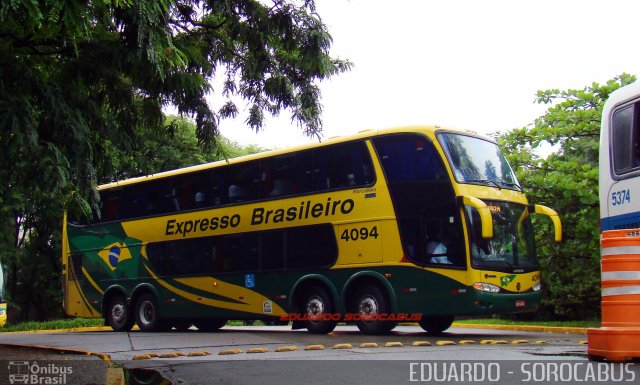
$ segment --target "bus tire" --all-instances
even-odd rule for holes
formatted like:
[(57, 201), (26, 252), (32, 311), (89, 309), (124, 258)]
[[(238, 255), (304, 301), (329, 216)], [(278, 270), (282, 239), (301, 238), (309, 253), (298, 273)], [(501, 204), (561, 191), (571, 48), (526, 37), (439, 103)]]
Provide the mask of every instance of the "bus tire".
[[(391, 308), (387, 297), (383, 291), (379, 286), (368, 284), (356, 290), (354, 307), (354, 312), (360, 316), (367, 315), (371, 315), (390, 314)], [(370, 320), (360, 319), (356, 321), (356, 325), (363, 334), (374, 335), (386, 334), (392, 330), (398, 324), (394, 321)]]
[[(335, 306), (331, 297), (325, 288), (318, 286), (314, 286), (305, 291), (301, 304), (301, 309), (305, 317), (304, 326), (310, 333), (317, 334), (327, 334), (334, 330), (337, 324), (337, 321), (333, 320), (331, 316), (333, 316), (335, 310)], [(314, 316), (321, 314), (327, 316), (330, 319), (317, 320), (307, 318), (313, 316)]]
[(449, 328), (452, 324), (454, 320), (454, 316), (430, 316), (426, 317), (422, 316), (424, 317), (419, 321), (419, 325), (430, 335), (436, 335), (441, 333), (445, 330)]
[(159, 315), (157, 302), (154, 296), (148, 293), (144, 293), (137, 299), (135, 309), (135, 318), (139, 328), (141, 331), (145, 332), (164, 331), (169, 329), (169, 324), (160, 319)]
[(109, 300), (107, 311), (107, 322), (115, 332), (127, 332), (131, 330), (134, 324), (134, 317), (129, 306), (128, 305), (126, 300), (122, 295), (117, 295)]
[(226, 325), (227, 321), (226, 319), (206, 319), (202, 320), (198, 320), (193, 323), (199, 331), (204, 332), (216, 332), (221, 328)]

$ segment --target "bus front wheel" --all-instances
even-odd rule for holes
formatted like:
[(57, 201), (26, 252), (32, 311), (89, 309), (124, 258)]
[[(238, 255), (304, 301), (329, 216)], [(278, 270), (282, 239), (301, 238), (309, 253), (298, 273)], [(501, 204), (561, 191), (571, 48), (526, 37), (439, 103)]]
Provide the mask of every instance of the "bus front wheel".
[(160, 319), (158, 309), (157, 301), (153, 295), (146, 293), (140, 296), (136, 302), (135, 313), (136, 322), (141, 331), (145, 332), (160, 331), (167, 329), (167, 324)]
[(305, 317), (304, 325), (309, 332), (316, 334), (326, 334), (332, 332), (338, 323), (333, 318), (335, 308), (332, 300), (327, 290), (319, 286), (315, 286), (306, 291), (301, 307)]
[(355, 311), (359, 316), (359, 320), (355, 323), (363, 334), (376, 335), (385, 334), (391, 331), (397, 324), (397, 322), (381, 320), (382, 315), (387, 315), (392, 311), (386, 296), (379, 286), (373, 285), (365, 285), (356, 291), (355, 300)]
[(430, 316), (424, 317), (419, 321), (419, 324), (427, 333), (432, 335), (439, 334), (450, 327), (454, 320), (454, 316)]
[(134, 324), (134, 318), (128, 305), (126, 300), (123, 296), (117, 295), (109, 301), (107, 312), (107, 321), (114, 331), (120, 332), (123, 331), (130, 331)]

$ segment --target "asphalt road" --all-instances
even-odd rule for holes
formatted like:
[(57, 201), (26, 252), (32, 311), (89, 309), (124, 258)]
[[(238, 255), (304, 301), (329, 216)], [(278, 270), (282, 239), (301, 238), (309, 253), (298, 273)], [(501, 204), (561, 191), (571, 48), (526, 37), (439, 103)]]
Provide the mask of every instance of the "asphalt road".
[[(613, 368), (594, 368), (608, 371), (606, 375), (589, 382), (579, 376), (582, 371), (598, 364), (587, 361), (584, 334), (534, 332), (521, 331), (453, 328), (439, 337), (428, 336), (417, 326), (400, 326), (387, 336), (364, 336), (353, 326), (340, 326), (330, 335), (313, 335), (304, 331), (292, 331), (287, 327), (226, 327), (216, 333), (201, 333), (194, 329), (186, 332), (156, 333), (99, 331), (34, 333), (0, 333), (0, 344), (38, 345), (108, 354), (111, 361), (127, 368), (151, 368), (175, 384), (285, 384), (366, 383), (370, 384), (403, 383), (482, 383), (519, 384), (528, 379), (531, 383), (617, 383)], [(625, 384), (632, 374), (634, 383), (640, 380), (638, 365), (620, 368), (619, 379)], [(4, 382), (0, 370), (0, 384)], [(162, 383), (162, 378), (158, 377), (156, 383)]]

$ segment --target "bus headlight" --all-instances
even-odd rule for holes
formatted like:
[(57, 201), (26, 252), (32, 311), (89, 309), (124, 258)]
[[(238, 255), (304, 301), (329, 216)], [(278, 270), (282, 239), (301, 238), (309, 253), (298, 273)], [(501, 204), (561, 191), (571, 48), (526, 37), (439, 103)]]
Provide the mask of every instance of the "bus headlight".
[(537, 292), (541, 290), (541, 283), (539, 282), (535, 284), (534, 284), (532, 288), (534, 292)]
[(473, 286), (476, 290), (484, 292), (494, 293), (498, 293), (501, 289), (497, 286), (492, 284), (479, 282), (478, 283), (474, 283)]

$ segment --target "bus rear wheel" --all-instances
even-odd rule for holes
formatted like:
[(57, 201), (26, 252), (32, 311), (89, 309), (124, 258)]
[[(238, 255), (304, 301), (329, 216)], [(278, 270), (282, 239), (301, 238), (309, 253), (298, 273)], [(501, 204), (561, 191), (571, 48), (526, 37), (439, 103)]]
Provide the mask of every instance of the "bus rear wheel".
[(134, 324), (134, 318), (125, 298), (118, 294), (109, 301), (107, 312), (107, 321), (114, 331), (120, 332), (125, 331), (130, 331)]
[(199, 331), (206, 332), (216, 332), (221, 328), (226, 325), (227, 321), (226, 319), (207, 319), (203, 320), (198, 320), (193, 323)]
[(302, 302), (301, 307), (305, 317), (304, 325), (308, 331), (314, 334), (327, 334), (334, 330), (337, 324), (332, 318), (335, 308), (333, 301), (327, 290), (319, 286), (314, 286), (306, 291), (305, 295)]
[(424, 317), (419, 321), (419, 325), (429, 334), (434, 335), (439, 334), (450, 327), (454, 320), (454, 316), (430, 316), (426, 317), (422, 316)]
[(161, 331), (168, 330), (169, 324), (160, 319), (158, 309), (157, 301), (153, 295), (146, 293), (140, 296), (136, 302), (135, 313), (136, 322), (141, 331), (146, 332)]
[(377, 319), (380, 315), (384, 314), (389, 315), (391, 308), (387, 298), (383, 291), (376, 285), (366, 285), (356, 290), (355, 301), (355, 313), (360, 315), (360, 319), (355, 322), (357, 326), (363, 334), (376, 335), (385, 334), (391, 331), (397, 324), (396, 322)]

